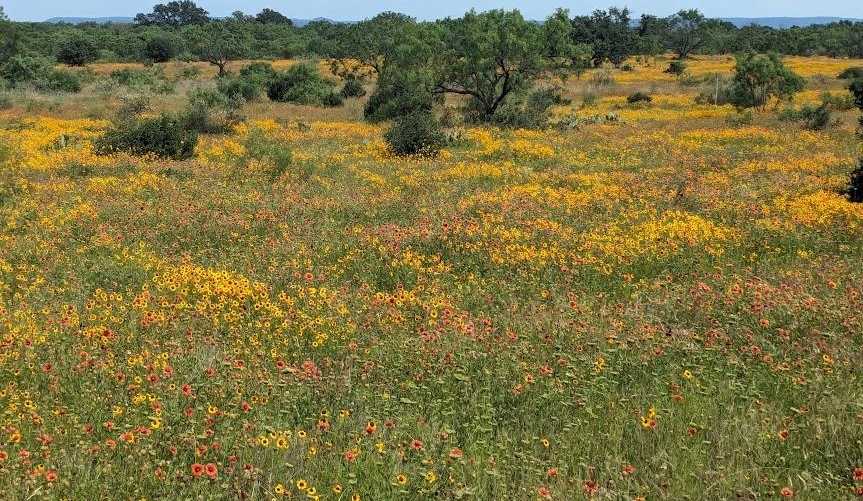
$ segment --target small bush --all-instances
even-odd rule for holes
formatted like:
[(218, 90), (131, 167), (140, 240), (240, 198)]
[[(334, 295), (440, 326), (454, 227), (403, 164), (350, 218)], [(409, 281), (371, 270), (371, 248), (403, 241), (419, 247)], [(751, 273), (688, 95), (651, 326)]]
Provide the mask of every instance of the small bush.
[(204, 89), (198, 89), (189, 93), (189, 102), (180, 117), (185, 128), (202, 133), (223, 133), (228, 131), (235, 125), (243, 120), (240, 111), (244, 102), (241, 97), (234, 96), (230, 97), (214, 90)]
[(12, 107), (13, 105), (11, 98), (8, 95), (4, 93), (0, 93), (0, 110), (6, 110)]
[(51, 70), (45, 78), (41, 80), (37, 80), (34, 84), (38, 90), (62, 92), (75, 93), (81, 91), (81, 83), (77, 75), (69, 71), (57, 70)]
[(242, 99), (247, 102), (255, 101), (260, 98), (262, 91), (262, 86), (250, 79), (242, 78), (237, 78), (225, 77), (218, 80), (217, 88), (220, 92), (230, 99)]
[(157, 36), (146, 41), (144, 48), (144, 55), (147, 60), (159, 63), (168, 61), (174, 58), (177, 54), (177, 49), (174, 43), (166, 37), (162, 36)]
[[(550, 111), (551, 106), (569, 104), (569, 101), (563, 98), (557, 89), (553, 88), (538, 89), (526, 95), (518, 95), (514, 96), (498, 109), (491, 118), (491, 123), (505, 128), (524, 129), (543, 129), (549, 127)], [(468, 121), (479, 121), (483, 118), (478, 111), (469, 110), (466, 117)]]
[(239, 72), (239, 76), (243, 79), (258, 85), (262, 88), (266, 88), (272, 80), (274, 80), (278, 73), (272, 66), (270, 63), (262, 62), (254, 62), (242, 68)]
[(57, 54), (57, 61), (70, 66), (83, 66), (96, 60), (98, 56), (98, 51), (94, 44), (84, 37), (75, 35), (67, 38), (60, 43)]
[(393, 69), (389, 69), (382, 74), (378, 81), (377, 88), (370, 97), (364, 109), (364, 116), (368, 121), (377, 122), (398, 118), (422, 111), (431, 112), (434, 105), (434, 96), (429, 90), (428, 82), (418, 73)]
[(409, 115), (399, 118), (385, 134), (384, 136), (393, 153), (404, 156), (411, 155), (436, 156), (445, 143), (445, 136), (441, 131), (439, 123), (430, 112), (419, 111)]
[(281, 142), (270, 138), (258, 130), (254, 130), (248, 136), (244, 143), (247, 158), (263, 162), (268, 165), (267, 173), (271, 181), (274, 181), (283, 175), (288, 169), (293, 161), (292, 151)]
[(52, 70), (52, 65), (49, 60), (33, 57), (20, 55), (16, 55), (11, 58), (0, 67), (0, 76), (12, 87), (16, 87), (20, 85), (46, 79)]
[(812, 130), (823, 130), (829, 127), (833, 122), (828, 102), (817, 106), (809, 105), (805, 105), (798, 109), (788, 108), (782, 111), (779, 116), (780, 121), (793, 121), (802, 122), (805, 128)]
[(850, 175), (848, 186), (846, 190), (846, 195), (849, 201), (855, 203), (863, 203), (863, 158), (861, 158), (857, 167)]
[(621, 66), (621, 70), (625, 72), (630, 72), (634, 71), (634, 67), (631, 64), (627, 63)]
[(592, 92), (588, 92), (583, 95), (582, 100), (582, 107), (589, 107), (595, 105), (598, 100), (598, 96)]
[(679, 60), (671, 61), (669, 65), (664, 72), (670, 74), (674, 75), (679, 76), (683, 75), (687, 70), (687, 66), (685, 62)]
[(298, 64), (279, 74), (270, 82), (267, 91), (268, 97), (273, 101), (312, 105), (337, 106), (341, 104), (341, 99), (335, 94), (333, 83), (322, 78), (316, 67), (308, 64)]
[(821, 93), (821, 102), (827, 105), (832, 111), (845, 111), (853, 109), (855, 106), (855, 101), (853, 95), (847, 94), (840, 95), (827, 92)]
[(646, 93), (638, 91), (628, 96), (627, 101), (629, 104), (644, 103), (649, 103), (652, 101), (652, 97)]
[(135, 96), (129, 96), (121, 97), (121, 104), (117, 112), (117, 119), (120, 121), (130, 120), (136, 118), (150, 109), (150, 97), (143, 95), (139, 95)]
[(364, 96), (366, 92), (361, 80), (355, 77), (353, 78), (347, 78), (344, 83), (340, 93), (342, 97), (347, 98), (355, 98)]
[(863, 80), (856, 80), (849, 85), (849, 90), (854, 97), (854, 105), (863, 111)]
[(837, 78), (850, 80), (863, 79), (863, 67), (851, 67), (846, 69), (837, 76)]
[(94, 150), (97, 154), (104, 155), (120, 152), (127, 152), (137, 156), (154, 155), (158, 157), (179, 160), (190, 158), (193, 154), (197, 141), (197, 132), (185, 128), (182, 119), (164, 114), (156, 118), (142, 119), (120, 122), (113, 126), (100, 138), (96, 141)]
[(754, 120), (754, 116), (751, 110), (746, 110), (736, 114), (728, 116), (726, 121), (729, 125), (737, 127), (751, 125)]
[(603, 67), (592, 75), (591, 80), (593, 84), (599, 87), (607, 87), (611, 86), (615, 84), (615, 81), (611, 69), (606, 67)]

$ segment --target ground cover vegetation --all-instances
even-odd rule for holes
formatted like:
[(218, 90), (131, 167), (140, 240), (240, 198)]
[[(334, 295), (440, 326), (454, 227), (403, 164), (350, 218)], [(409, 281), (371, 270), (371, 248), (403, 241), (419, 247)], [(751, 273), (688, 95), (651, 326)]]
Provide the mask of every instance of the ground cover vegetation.
[(157, 6), (130, 25), (57, 26), (0, 21), (0, 377), (0, 497), (12, 499), (816, 499), (854, 499), (863, 496), (863, 117), (859, 24), (847, 23), (791, 30), (737, 29), (690, 11), (632, 23), (628, 11), (614, 8), (579, 17), (561, 9), (539, 24), (514, 11), (471, 12), (460, 18), (425, 24), (390, 12), (355, 24), (313, 23), (300, 29), (274, 9), (217, 20), (189, 0)]

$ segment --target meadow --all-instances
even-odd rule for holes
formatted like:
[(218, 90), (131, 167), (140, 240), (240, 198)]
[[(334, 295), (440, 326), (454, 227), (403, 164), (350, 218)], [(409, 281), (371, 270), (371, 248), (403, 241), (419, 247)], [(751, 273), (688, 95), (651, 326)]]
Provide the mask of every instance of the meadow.
[[(94, 153), (92, 146), (129, 90), (103, 79), (119, 65), (90, 65), (90, 81), (77, 96), (15, 91), (0, 118), (0, 492), (3, 499), (623, 499), (855, 499), (863, 494), (863, 205), (849, 203), (840, 192), (863, 149), (854, 137), (856, 111), (835, 114), (840, 123), (822, 132), (779, 120), (771, 109), (743, 120), (733, 107), (696, 104), (698, 89), (665, 72), (667, 61), (632, 61), (632, 71), (610, 70), (613, 82), (600, 83), (595, 69), (561, 84), (571, 104), (554, 108), (555, 116), (596, 117), (574, 128), (534, 131), (465, 126), (451, 128), (448, 147), (435, 159), (392, 156), (382, 136), (386, 126), (362, 122), (362, 99), (328, 109), (267, 102), (249, 103), (232, 134), (202, 136), (194, 159), (178, 161)], [(863, 61), (791, 57), (785, 62), (808, 81), (796, 103), (818, 102), (822, 93), (848, 94), (836, 74)], [(212, 85), (212, 69), (200, 64), (161, 64), (175, 90), (152, 96), (154, 110), (175, 110), (189, 89)], [(292, 152), (291, 167), (274, 177), (267, 159), (249, 153), (261, 137)], [(691, 75), (731, 74), (733, 58), (700, 56), (689, 62)], [(637, 90), (651, 93), (653, 102), (630, 104), (626, 98)]]

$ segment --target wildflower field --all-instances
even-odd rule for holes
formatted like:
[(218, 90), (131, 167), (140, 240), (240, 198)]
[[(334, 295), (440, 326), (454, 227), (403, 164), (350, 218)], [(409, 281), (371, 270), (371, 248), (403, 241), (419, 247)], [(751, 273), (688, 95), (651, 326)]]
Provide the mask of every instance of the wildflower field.
[[(840, 112), (838, 126), (816, 133), (763, 112), (741, 124), (733, 107), (695, 104), (697, 91), (665, 73), (662, 62), (612, 72), (615, 83), (599, 87), (590, 73), (564, 83), (572, 104), (555, 108), (555, 115), (616, 116), (568, 130), (515, 131), (469, 126), (451, 131), (451, 142), (437, 158), (399, 158), (388, 153), (382, 127), (362, 122), (362, 100), (328, 110), (267, 102), (246, 105), (247, 120), (229, 134), (202, 136), (194, 159), (174, 161), (94, 153), (93, 142), (107, 127), (119, 94), (94, 84), (75, 97), (21, 92), (0, 115), (0, 499), (617, 499), (852, 499), (863, 495), (863, 209), (839, 193), (862, 149), (854, 137), (855, 111)], [(790, 58), (787, 64), (808, 80), (796, 102), (816, 101), (822, 92), (847, 93), (835, 74), (862, 61)], [(291, 167), (275, 174), (267, 159), (250, 154), (250, 145), (263, 138), (291, 151)], [(722, 56), (689, 61), (692, 74), (731, 73), (734, 62)], [(180, 91), (212, 82), (204, 73), (177, 82)], [(640, 89), (653, 95), (652, 103), (628, 104), (625, 97)], [(155, 96), (155, 106), (172, 110), (178, 96)]]

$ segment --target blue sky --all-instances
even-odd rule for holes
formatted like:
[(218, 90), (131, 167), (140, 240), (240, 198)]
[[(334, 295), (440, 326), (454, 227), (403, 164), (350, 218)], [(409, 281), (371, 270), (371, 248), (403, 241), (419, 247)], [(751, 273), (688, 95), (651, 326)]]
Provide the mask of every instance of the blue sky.
[[(386, 10), (399, 11), (424, 19), (459, 15), (472, 7), (481, 10), (496, 8), (518, 8), (529, 18), (540, 19), (545, 17), (558, 6), (569, 8), (572, 12), (585, 13), (614, 4), (627, 5), (633, 12), (666, 15), (683, 8), (698, 8), (711, 17), (769, 17), (830, 16), (863, 18), (863, 0), (822, 0), (817, 2), (802, 0), (732, 0), (716, 1), (688, 0), (630, 0), (625, 3), (608, 0), (583, 0), (578, 2), (562, 0), (351, 0), (319, 0), (315, 1), (259, 0), (244, 1), (236, 0), (202, 0), (198, 2), (215, 16), (227, 15), (237, 9), (253, 14), (264, 7), (271, 7), (290, 17), (297, 18), (326, 17), (339, 20), (358, 20)], [(99, 17), (104, 16), (131, 16), (138, 12), (149, 11), (153, 4), (168, 0), (0, 0), (9, 16), (17, 20), (43, 20), (50, 17), (65, 16)]]

